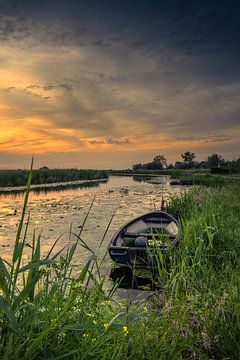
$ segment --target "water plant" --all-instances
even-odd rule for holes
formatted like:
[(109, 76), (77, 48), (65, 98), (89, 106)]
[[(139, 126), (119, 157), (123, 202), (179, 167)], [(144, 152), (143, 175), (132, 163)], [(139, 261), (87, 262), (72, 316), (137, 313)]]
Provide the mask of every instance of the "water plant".
[[(82, 180), (86, 180), (107, 179), (108, 177), (107, 173), (103, 170), (83, 169), (48, 169), (46, 166), (37, 170), (32, 170), (32, 177), (31, 184), (49, 184), (59, 182), (66, 182)], [(20, 186), (26, 184), (28, 179), (28, 171), (19, 169), (20, 170), (0, 170), (0, 186), (3, 187)]]
[[(211, 188), (198, 188), (172, 199), (168, 209), (173, 215), (178, 216), (182, 226), (183, 233), (178, 247), (168, 254), (169, 267), (165, 268), (159, 253), (159, 269), (154, 275), (154, 281), (160, 283), (161, 290), (148, 295), (144, 300), (133, 302), (122, 301), (114, 294), (117, 284), (113, 283), (111, 287), (106, 286), (106, 278), (101, 271), (102, 260), (82, 239), (82, 231), (85, 221), (79, 233), (74, 235), (75, 240), (66, 248), (56, 252), (57, 238), (45, 258), (41, 258), (41, 235), (33, 234), (29, 245), (28, 225), (31, 220), (27, 210), (28, 197), (32, 175), (32, 169), (29, 175), (25, 199), (17, 233), (11, 263), (0, 257), (0, 358), (5, 359), (155, 359), (238, 359), (240, 355), (239, 337), (240, 331), (240, 215), (240, 189), (238, 184)], [(74, 261), (74, 254), (81, 246), (89, 250), (89, 258), (84, 267), (79, 269)], [(28, 263), (23, 263), (23, 255), (24, 251), (30, 251), (30, 259)], [(104, 238), (111, 223), (110, 219)]]

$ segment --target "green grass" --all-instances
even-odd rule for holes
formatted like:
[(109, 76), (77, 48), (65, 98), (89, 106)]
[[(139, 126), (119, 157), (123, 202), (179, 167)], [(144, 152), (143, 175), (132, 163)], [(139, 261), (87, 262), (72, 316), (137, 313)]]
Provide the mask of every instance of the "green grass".
[[(108, 178), (107, 173), (103, 170), (81, 169), (54, 169), (43, 168), (32, 171), (32, 184), (49, 184), (59, 182), (66, 182), (82, 180), (89, 180), (104, 179)], [(0, 187), (8, 187), (25, 185), (27, 181), (28, 177), (28, 170), (0, 170)]]
[(224, 186), (226, 185), (235, 184), (237, 180), (228, 176), (228, 177), (223, 176), (225, 175), (212, 175), (208, 174), (204, 175), (199, 175), (195, 174), (192, 176), (193, 184), (196, 185), (201, 185), (215, 187)]
[[(26, 212), (26, 207), (31, 178), (31, 172), (20, 222), (16, 237), (15, 246), (11, 264), (0, 259), (0, 322), (1, 326), (0, 359), (149, 359), (165, 359), (169, 360), (194, 358), (199, 359), (238, 359), (240, 355), (240, 259), (240, 189), (237, 185), (209, 188), (198, 188), (172, 200), (168, 211), (180, 218), (183, 234), (177, 249), (167, 254), (171, 271), (164, 270), (161, 265), (158, 269), (157, 280), (161, 285), (164, 295), (162, 300), (162, 293), (156, 293), (145, 303), (120, 303), (114, 294), (115, 284), (110, 290), (106, 290), (106, 279), (101, 273), (101, 259), (89, 249), (89, 259), (84, 268), (78, 271), (73, 262), (74, 253), (79, 246), (88, 247), (81, 239), (81, 233), (76, 236), (76, 241), (59, 254), (55, 254), (53, 246), (47, 257), (41, 258), (41, 237), (33, 236), (31, 247), (31, 259), (28, 264), (22, 264), (22, 256), (26, 246), (26, 239), (30, 236), (26, 230), (30, 220)], [(162, 260), (160, 255), (159, 260), (160, 265)]]
[(194, 185), (200, 185), (214, 187), (218, 187), (236, 183), (238, 181), (238, 177), (236, 175), (235, 177), (230, 175), (227, 176), (223, 175), (212, 175), (208, 173), (202, 173), (193, 171), (191, 172), (186, 172), (183, 171), (179, 172), (173, 172), (171, 176), (172, 176), (173, 179), (191, 179)]

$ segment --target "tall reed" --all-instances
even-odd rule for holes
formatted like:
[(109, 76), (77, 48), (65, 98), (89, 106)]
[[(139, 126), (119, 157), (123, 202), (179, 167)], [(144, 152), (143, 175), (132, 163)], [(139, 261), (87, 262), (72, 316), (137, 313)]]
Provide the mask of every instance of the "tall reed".
[[(183, 233), (178, 247), (167, 254), (169, 266), (165, 267), (161, 253), (157, 254), (158, 267), (153, 280), (158, 283), (162, 290), (148, 295), (147, 299), (130, 303), (126, 301), (120, 301), (114, 293), (117, 284), (106, 287), (106, 278), (101, 271), (102, 261), (82, 239), (82, 229), (79, 234), (71, 235), (74, 239), (68, 248), (56, 252), (57, 239), (44, 259), (41, 255), (41, 235), (33, 234), (30, 247), (31, 257), (29, 263), (23, 265), (23, 254), (29, 241), (28, 225), (31, 220), (27, 210), (27, 205), (32, 173), (31, 169), (21, 218), (15, 240), (15, 245), (11, 264), (0, 258), (0, 335), (0, 358), (5, 359), (150, 359), (164, 359), (171, 360), (195, 358), (200, 359), (238, 359), (240, 355), (239, 337), (240, 328), (240, 190), (238, 185), (225, 186), (218, 188), (198, 188), (173, 199), (168, 209), (173, 215), (178, 216), (182, 226)], [(89, 251), (89, 258), (84, 267), (79, 270), (73, 263), (74, 253), (83, 247)], [(109, 222), (101, 242), (103, 243), (110, 224)], [(94, 200), (90, 207), (94, 206)]]

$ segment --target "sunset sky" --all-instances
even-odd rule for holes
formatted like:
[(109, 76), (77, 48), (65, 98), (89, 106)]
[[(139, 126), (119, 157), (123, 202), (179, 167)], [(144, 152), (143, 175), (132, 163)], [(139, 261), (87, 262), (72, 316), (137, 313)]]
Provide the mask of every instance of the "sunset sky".
[(180, 154), (187, 150), (196, 152), (198, 161), (206, 159), (207, 155), (217, 152), (227, 159), (240, 156), (240, 6), (238, 1), (203, 1), (99, 0), (85, 1), (81, 0), (25, 1), (0, 0), (0, 168), (29, 168), (31, 154), (35, 154), (35, 166), (93, 168), (122, 168), (131, 167), (133, 163), (151, 161), (156, 154), (165, 154), (169, 163), (180, 159)]

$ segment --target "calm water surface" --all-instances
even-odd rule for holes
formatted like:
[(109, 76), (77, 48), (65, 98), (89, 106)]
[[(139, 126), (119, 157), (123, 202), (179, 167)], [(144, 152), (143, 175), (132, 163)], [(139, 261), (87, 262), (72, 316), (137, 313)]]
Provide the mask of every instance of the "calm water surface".
[[(141, 181), (135, 181), (132, 177), (124, 176), (110, 176), (106, 183), (100, 183), (98, 186), (69, 189), (59, 191), (53, 190), (46, 192), (30, 192), (28, 207), (31, 217), (27, 240), (30, 244), (34, 232), (41, 234), (42, 255), (47, 254), (52, 245), (57, 238), (61, 236), (60, 240), (57, 246), (56, 251), (65, 246), (73, 243), (76, 238), (73, 234), (69, 236), (71, 226), (72, 232), (78, 234), (82, 223), (93, 199), (94, 203), (85, 225), (82, 235), (83, 240), (95, 251), (97, 251), (106, 228), (113, 214), (115, 213), (113, 220), (99, 252), (101, 257), (105, 254), (109, 242), (114, 233), (118, 228), (131, 219), (144, 213), (160, 207), (163, 192), (165, 200), (169, 199), (171, 195), (185, 191), (179, 186), (169, 186), (169, 177), (161, 177), (162, 185), (156, 184), (152, 184)], [(24, 196), (24, 193), (16, 194), (0, 195), (0, 250), (1, 256), (8, 260), (11, 257), (17, 229), (19, 223)], [(79, 245), (73, 263), (82, 265), (90, 254), (83, 248)], [(28, 248), (26, 248), (24, 260), (27, 262), (29, 257)], [(105, 263), (106, 267), (112, 262), (107, 255)]]

